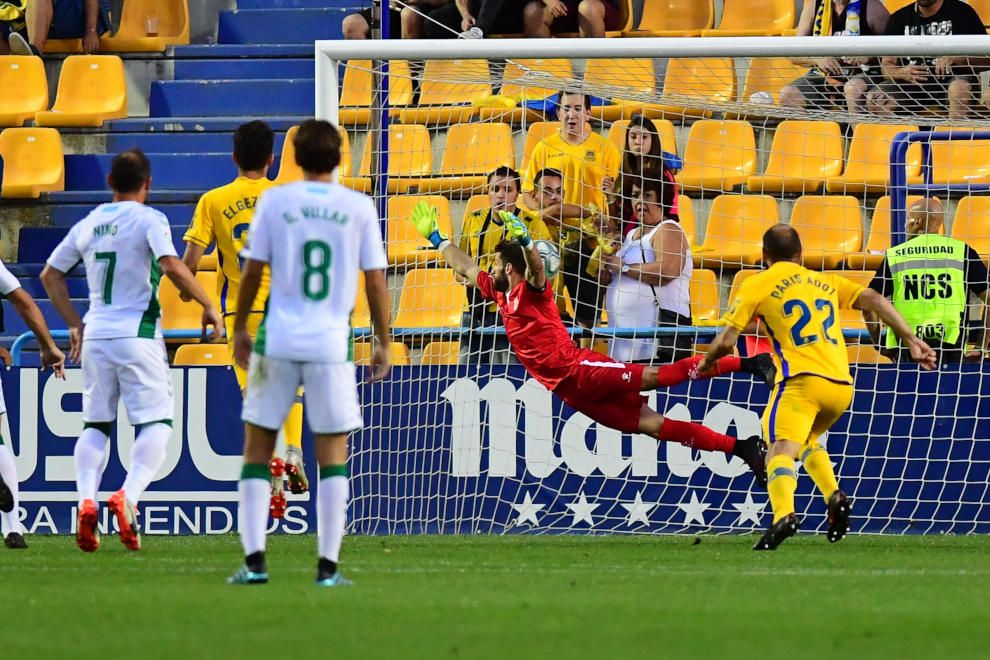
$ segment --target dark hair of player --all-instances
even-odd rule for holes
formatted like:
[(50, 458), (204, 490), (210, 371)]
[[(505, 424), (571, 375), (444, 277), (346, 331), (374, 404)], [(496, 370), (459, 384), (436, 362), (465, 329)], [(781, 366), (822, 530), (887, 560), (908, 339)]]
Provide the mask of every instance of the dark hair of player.
[(495, 248), (496, 254), (500, 255), (502, 260), (503, 264), (511, 264), (513, 268), (518, 274), (523, 275), (526, 271), (527, 267), (523, 249), (519, 242), (513, 239), (506, 239), (497, 244)]
[(559, 96), (559, 104), (563, 106), (564, 95), (578, 95), (582, 96), (584, 103), (584, 109), (590, 111), (591, 107), (591, 95), (587, 94), (582, 94), (578, 92), (573, 92), (562, 90)]
[(124, 194), (135, 193), (141, 190), (151, 175), (151, 165), (149, 160), (141, 149), (135, 148), (121, 152), (112, 160), (109, 184), (115, 192)]
[(233, 156), (238, 166), (245, 171), (255, 171), (264, 168), (273, 152), (274, 134), (268, 124), (260, 120), (254, 120), (238, 127), (234, 134), (234, 143)]
[(520, 187), (520, 175), (516, 170), (508, 166), (503, 165), (498, 167), (489, 174), (487, 178), (489, 184), (494, 177), (507, 177), (514, 181), (516, 186), (516, 190), (518, 191)]
[(803, 250), (798, 232), (792, 227), (784, 224), (778, 224), (766, 231), (763, 237), (763, 249), (767, 257), (774, 261), (789, 261), (795, 259)]
[(295, 156), (296, 161), (305, 173), (320, 174), (329, 174), (340, 164), (340, 155), (341, 139), (337, 128), (329, 122), (322, 120), (307, 120), (302, 122), (294, 138)]
[(554, 177), (559, 178), (563, 181), (563, 175), (559, 170), (552, 168), (545, 168), (538, 171), (534, 179), (534, 184), (539, 185), (545, 177)]

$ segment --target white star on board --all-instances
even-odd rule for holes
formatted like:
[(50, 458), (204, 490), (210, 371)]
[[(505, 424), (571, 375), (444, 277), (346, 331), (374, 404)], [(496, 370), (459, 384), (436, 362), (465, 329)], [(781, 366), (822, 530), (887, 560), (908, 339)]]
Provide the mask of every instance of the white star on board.
[(630, 503), (620, 503), (622, 507), (628, 511), (628, 516), (626, 520), (626, 526), (632, 526), (638, 523), (648, 525), (650, 524), (649, 515), (657, 505), (645, 503), (642, 499), (641, 495), (641, 491), (637, 491), (634, 501)]
[(742, 524), (747, 521), (749, 521), (758, 526), (760, 525), (760, 515), (765, 507), (765, 503), (761, 504), (757, 504), (753, 501), (751, 493), (747, 493), (744, 503), (733, 503), (732, 506), (739, 512), (739, 516), (735, 524)]
[(700, 525), (707, 525), (704, 517), (704, 513), (711, 505), (700, 501), (694, 491), (692, 491), (689, 503), (681, 503), (677, 506), (685, 512), (685, 517), (684, 524), (689, 524), (693, 521), (697, 521)]
[(592, 526), (595, 524), (592, 516), (592, 512), (601, 505), (589, 503), (584, 493), (581, 492), (577, 501), (566, 505), (573, 513), (572, 527), (582, 521)]
[(529, 492), (525, 492), (523, 503), (510, 505), (519, 513), (519, 517), (515, 520), (514, 525), (520, 525), (527, 522), (533, 525), (538, 525), (537, 513), (546, 506), (543, 504), (538, 504), (533, 501)]

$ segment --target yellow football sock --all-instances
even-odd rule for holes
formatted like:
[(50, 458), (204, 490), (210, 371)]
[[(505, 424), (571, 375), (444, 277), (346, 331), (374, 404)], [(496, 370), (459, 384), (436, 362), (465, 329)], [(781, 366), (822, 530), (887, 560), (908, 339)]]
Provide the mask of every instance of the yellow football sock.
[(822, 446), (815, 442), (802, 452), (801, 459), (807, 472), (812, 478), (827, 502), (830, 496), (838, 489), (838, 485), (829, 454)]
[(303, 418), (303, 406), (301, 402), (301, 397), (297, 397), (297, 402), (292, 406), (283, 426), (285, 440), (288, 447), (293, 447), (299, 450), (301, 455), (301, 442)]
[(768, 491), (774, 515), (774, 523), (786, 516), (795, 512), (794, 499), (797, 483), (796, 475), (794, 467), (794, 459), (785, 455), (777, 455), (771, 459), (767, 465), (767, 470), (769, 478)]

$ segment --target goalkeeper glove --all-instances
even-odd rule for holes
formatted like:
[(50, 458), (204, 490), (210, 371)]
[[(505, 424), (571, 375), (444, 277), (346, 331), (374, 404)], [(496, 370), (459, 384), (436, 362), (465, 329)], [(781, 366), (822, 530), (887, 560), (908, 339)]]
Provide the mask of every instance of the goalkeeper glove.
[(512, 213), (507, 211), (499, 211), (499, 215), (505, 225), (508, 235), (512, 238), (517, 240), (524, 248), (528, 248), (532, 241), (528, 229), (523, 221), (518, 217)]
[(420, 234), (432, 244), (434, 248), (439, 249), (443, 243), (448, 242), (448, 237), (443, 235), (440, 231), (438, 225), (438, 212), (436, 208), (427, 204), (426, 202), (420, 201), (414, 207), (412, 211), (411, 219)]

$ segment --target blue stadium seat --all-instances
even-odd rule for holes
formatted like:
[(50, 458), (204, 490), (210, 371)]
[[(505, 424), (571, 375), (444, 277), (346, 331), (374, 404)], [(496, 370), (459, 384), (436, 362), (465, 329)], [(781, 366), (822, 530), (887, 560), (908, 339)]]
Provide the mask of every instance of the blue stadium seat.
[(323, 8), (222, 11), (219, 17), (218, 42), (222, 44), (278, 44), (287, 43), (312, 44), (314, 40), (329, 39), (343, 39), (341, 24), (345, 16), (363, 9), (362, 2), (352, 2), (348, 8)]
[(42, 263), (46, 261), (54, 249), (69, 231), (66, 227), (22, 227), (19, 232), (18, 247), (18, 263)]
[(315, 104), (314, 83), (312, 79), (290, 80), (238, 80), (217, 82), (197, 81), (152, 81), (150, 99), (150, 117), (228, 117), (232, 115), (249, 116), (253, 118), (284, 115), (303, 116), (311, 115)]
[[(216, 154), (152, 154), (150, 158), (152, 166), (153, 186), (158, 189), (202, 191), (228, 183), (238, 174), (229, 152)], [(92, 154), (88, 155), (70, 155), (65, 157), (65, 188), (69, 191), (106, 191), (106, 180), (113, 158), (113, 154)]]
[[(0, 337), (9, 340), (29, 331), (25, 323), (13, 308), (8, 300), (3, 300), (4, 316), (4, 328)], [(46, 321), (51, 329), (65, 329), (66, 325), (56, 311), (50, 300), (38, 299), (37, 303)], [(80, 314), (84, 314), (88, 307), (89, 303), (88, 299), (73, 299), (73, 303)]]
[[(86, 278), (77, 274), (76, 276), (68, 277), (66, 279), (68, 291), (71, 298), (84, 298), (88, 297), (88, 287)], [(47, 299), (47, 293), (38, 277), (22, 277), (18, 279), (24, 289), (37, 300)]]

